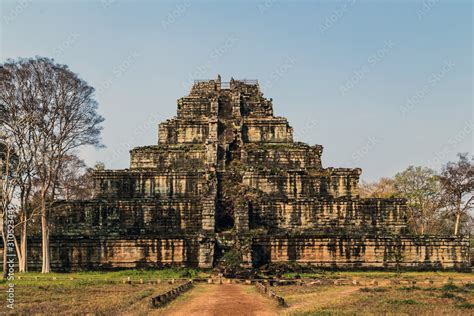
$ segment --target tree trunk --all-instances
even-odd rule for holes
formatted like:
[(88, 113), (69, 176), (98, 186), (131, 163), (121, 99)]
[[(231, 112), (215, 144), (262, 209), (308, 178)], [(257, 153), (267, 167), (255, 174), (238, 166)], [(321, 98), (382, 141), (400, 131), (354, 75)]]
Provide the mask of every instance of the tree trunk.
[(19, 271), (20, 273), (27, 272), (27, 226), (26, 215), (21, 226), (20, 245), (20, 254), (21, 260), (19, 263)]
[(18, 264), (19, 272), (22, 273), (27, 272), (27, 259), (28, 255), (27, 250), (27, 244), (28, 214), (28, 210), (29, 198), (31, 190), (31, 181), (28, 177), (21, 189), (21, 193), (20, 198), (21, 204), (20, 221), (21, 219), (20, 234), (20, 244), (17, 250), (19, 263)]
[(459, 211), (456, 215), (455, 223), (454, 234), (454, 235), (458, 235), (459, 229), (460, 220), (461, 214)]
[(454, 235), (458, 235), (460, 223), (461, 216), (462, 212), (461, 209), (461, 205), (462, 197), (460, 196), (459, 195), (456, 207), (457, 209), (455, 222)]
[(50, 257), (49, 234), (49, 230), (47, 216), (47, 212), (45, 202), (43, 198), (41, 209), (42, 208), (41, 212), (42, 216), (41, 216), (42, 238), (42, 273), (49, 273), (51, 272), (50, 263)]
[(7, 241), (4, 230), (2, 230), (3, 251), (3, 269), (2, 276), (3, 280), (6, 280), (8, 275), (7, 252), (8, 252)]

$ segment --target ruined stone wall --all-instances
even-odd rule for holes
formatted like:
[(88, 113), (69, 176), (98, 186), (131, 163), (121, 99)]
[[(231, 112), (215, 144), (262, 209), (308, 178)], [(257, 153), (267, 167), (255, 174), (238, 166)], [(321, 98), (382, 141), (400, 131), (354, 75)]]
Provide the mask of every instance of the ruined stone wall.
[(305, 265), (309, 264), (324, 267), (345, 269), (350, 268), (393, 268), (438, 269), (469, 269), (468, 239), (463, 237), (411, 236), (363, 236), (359, 237), (353, 236), (327, 236), (285, 237), (263, 238), (254, 241), (253, 248), (253, 263), (257, 265), (269, 262), (293, 262)]
[(268, 168), (279, 168), (284, 170), (293, 169), (297, 169), (301, 170), (307, 168), (322, 169), (321, 162), (322, 146), (318, 145), (314, 146), (309, 146), (305, 144), (298, 143), (284, 144), (267, 144), (244, 144), (243, 149), (242, 162), (255, 169), (267, 167)]
[(151, 197), (162, 198), (197, 197), (201, 196), (208, 179), (205, 172), (181, 171), (165, 172), (151, 170), (143, 171), (137, 171), (123, 170), (107, 171), (97, 171), (94, 175), (96, 194), (96, 198), (147, 198)]
[(396, 199), (367, 199), (363, 200), (355, 199), (339, 199), (331, 200), (304, 199), (300, 200), (282, 201), (275, 200), (253, 205), (249, 216), (252, 229), (264, 227), (270, 229), (310, 230), (329, 233), (350, 234), (356, 232), (370, 232), (398, 234), (404, 232), (406, 225), (405, 211), (406, 206)]
[(151, 169), (163, 171), (205, 170), (207, 158), (207, 149), (205, 145), (167, 145), (155, 146), (139, 147), (134, 149), (130, 152), (131, 158), (130, 169)]
[[(464, 237), (410, 236), (353, 236), (315, 235), (313, 236), (296, 236), (292, 237), (264, 236), (254, 238), (249, 246), (250, 252), (246, 254), (245, 260), (257, 267), (269, 263), (295, 263), (333, 269), (394, 269), (469, 270), (468, 239)], [(143, 237), (125, 238), (51, 238), (52, 269), (56, 271), (84, 270), (91, 269), (144, 268), (170, 266), (190, 266), (206, 268), (211, 267), (214, 259), (215, 243), (213, 238), (186, 237), (150, 238)], [(40, 238), (29, 240), (30, 262), (29, 266), (33, 269), (39, 269), (41, 261), (41, 245)]]
[(177, 103), (177, 117), (183, 119), (190, 119), (198, 117), (204, 118), (208, 118), (212, 111), (212, 103), (210, 99), (206, 97), (200, 96), (195, 97), (187, 97), (179, 99)]
[[(184, 238), (175, 237), (153, 238), (140, 237), (132, 238), (115, 238), (111, 237), (103, 238), (72, 238), (62, 237), (51, 239), (51, 266), (54, 271), (71, 271), (97, 269), (142, 268), (157, 268), (165, 266), (186, 266), (206, 268), (212, 266), (213, 243), (207, 239), (190, 237)], [(29, 266), (34, 270), (41, 269), (41, 244), (40, 239), (30, 239), (29, 244)]]
[(159, 127), (159, 144), (197, 143), (205, 143), (209, 135), (209, 124), (206, 119), (198, 120), (195, 119), (186, 121), (173, 119), (160, 124)]
[(204, 204), (201, 199), (181, 199), (130, 199), (109, 201), (105, 200), (97, 200), (78, 202), (69, 202), (55, 208), (51, 220), (54, 224), (51, 230), (53, 236), (111, 236), (148, 235), (154, 236), (181, 233), (196, 233), (204, 230), (203, 223), (203, 208)]
[(326, 172), (326, 170), (309, 172), (304, 170), (284, 170), (276, 168), (271, 170), (253, 171), (249, 170), (244, 173), (243, 180), (243, 185), (260, 190), (269, 195), (287, 199), (307, 197), (315, 198), (320, 197), (336, 198), (341, 197), (350, 197), (358, 195), (358, 174), (346, 173), (335, 174)]
[[(177, 116), (158, 125), (158, 145), (133, 148), (130, 153), (130, 169), (97, 171), (94, 175), (95, 198), (88, 201), (69, 201), (57, 203), (52, 214), (51, 242), (53, 249), (53, 268), (74, 269), (95, 268), (152, 267), (170, 264), (208, 267), (217, 263), (224, 254), (245, 240), (253, 240), (242, 254), (245, 262), (256, 266), (272, 262), (296, 262), (334, 268), (382, 268), (397, 265), (404, 267), (460, 268), (467, 264), (469, 246), (466, 239), (446, 237), (417, 237), (406, 235), (406, 202), (401, 199), (360, 199), (358, 185), (361, 170), (357, 168), (323, 168), (321, 160), (323, 146), (293, 142), (293, 130), (286, 118), (274, 116), (272, 100), (265, 98), (256, 81), (232, 80), (225, 84), (219, 79), (195, 82), (189, 95), (177, 100)], [(32, 244), (33, 261), (37, 265), (39, 252), (38, 236)]]
[(288, 124), (287, 120), (284, 118), (275, 117), (259, 118), (247, 117), (243, 120), (242, 135), (244, 142), (255, 143), (265, 142), (270, 143), (285, 143), (293, 141), (293, 129)]

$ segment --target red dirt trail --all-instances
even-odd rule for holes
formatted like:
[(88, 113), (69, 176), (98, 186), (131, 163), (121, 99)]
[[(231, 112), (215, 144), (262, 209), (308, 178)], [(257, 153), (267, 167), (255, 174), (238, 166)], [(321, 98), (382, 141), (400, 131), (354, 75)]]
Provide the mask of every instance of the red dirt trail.
[(275, 302), (258, 293), (248, 286), (235, 284), (209, 285), (202, 284), (196, 286), (182, 297), (171, 304), (158, 314), (164, 315), (179, 316), (184, 315), (188, 316), (199, 315), (217, 315), (221, 316), (242, 315), (268, 316), (273, 315), (277, 315), (277, 307)]

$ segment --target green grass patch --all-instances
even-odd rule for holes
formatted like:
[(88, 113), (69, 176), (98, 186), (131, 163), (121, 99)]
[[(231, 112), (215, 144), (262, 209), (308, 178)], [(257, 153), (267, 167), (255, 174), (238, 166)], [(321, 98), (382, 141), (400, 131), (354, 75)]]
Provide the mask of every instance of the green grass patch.
[[(73, 272), (74, 273), (56, 273), (42, 274), (37, 272), (19, 273), (16, 274), (15, 283), (19, 283), (25, 285), (29, 285), (54, 284), (66, 286), (73, 284), (76, 286), (105, 283), (121, 282), (126, 279), (130, 279), (136, 281), (140, 279), (147, 281), (161, 279), (173, 279), (206, 277), (210, 274), (200, 269), (184, 268), (171, 268), (152, 270), (137, 270), (101, 271)], [(0, 284), (5, 284), (5, 281), (2, 280)]]

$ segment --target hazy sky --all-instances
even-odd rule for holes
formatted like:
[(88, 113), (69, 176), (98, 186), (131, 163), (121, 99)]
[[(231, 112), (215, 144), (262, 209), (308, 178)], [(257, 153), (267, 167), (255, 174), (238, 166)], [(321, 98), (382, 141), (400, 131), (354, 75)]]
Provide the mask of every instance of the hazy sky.
[(410, 165), (425, 165), (437, 169), (447, 161), (456, 159), (457, 152), (473, 152), (473, 48), (472, 1), (466, 1), (330, 1), (175, 1), (1, 1), (1, 63), (8, 58), (47, 56), (67, 65), (97, 89), (96, 97), (100, 105), (100, 112), (105, 118), (103, 137), (104, 149), (83, 148), (81, 155), (89, 165), (102, 160), (108, 168), (127, 168), (129, 160), (128, 150), (135, 146), (157, 144), (157, 124), (175, 115), (177, 99), (187, 94), (193, 79), (215, 78), (219, 73), (226, 82), (232, 76), (236, 78), (258, 79), (266, 96), (274, 99), (274, 114), (287, 117), (294, 128), (296, 140), (324, 146), (323, 161), (324, 167), (363, 167), (362, 179), (370, 180), (392, 175)]

